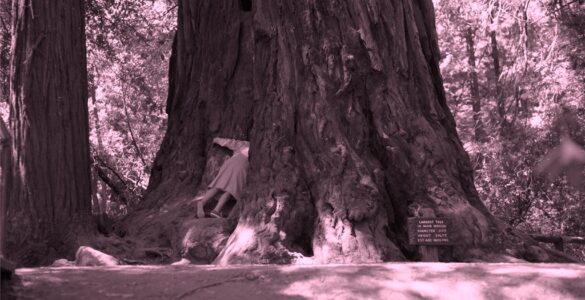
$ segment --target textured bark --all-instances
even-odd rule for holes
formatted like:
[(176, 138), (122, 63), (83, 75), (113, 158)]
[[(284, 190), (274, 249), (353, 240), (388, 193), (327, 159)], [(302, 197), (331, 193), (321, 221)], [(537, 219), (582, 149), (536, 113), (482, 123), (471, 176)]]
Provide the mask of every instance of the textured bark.
[[(437, 216), (454, 218), (456, 246), (439, 253), (442, 260), (469, 260), (473, 248), (498, 247), (502, 244), (494, 239), (498, 230), (496, 223), (479, 199), (474, 187), (470, 162), (456, 133), (454, 120), (447, 106), (438, 65), (439, 53), (431, 0), (355, 1), (327, 0), (284, 1), (266, 0), (252, 1), (252, 12), (243, 11), (237, 1), (179, 1), (178, 31), (174, 43), (169, 76), (170, 87), (167, 108), (169, 119), (167, 132), (154, 164), (150, 185), (143, 209), (153, 214), (158, 206), (169, 206), (204, 191), (207, 178), (214, 176), (208, 166), (217, 166), (218, 159), (209, 153), (212, 138), (217, 136), (251, 140), (250, 169), (246, 196), (240, 202), (241, 212), (238, 225), (214, 263), (287, 263), (307, 259), (317, 262), (373, 262), (421, 258), (417, 248), (408, 245), (406, 222), (410, 209), (431, 208)], [(131, 234), (141, 234), (146, 226), (129, 224)]]
[(466, 47), (468, 58), (468, 62), (470, 70), (470, 80), (471, 78), (470, 87), (473, 113), (474, 127), (474, 139), (477, 141), (483, 141), (485, 135), (483, 123), (481, 115), (481, 99), (479, 93), (479, 87), (477, 70), (476, 65), (475, 46), (474, 39), (475, 33), (473, 28), (468, 27), (465, 32)]
[(64, 1), (20, 0), (13, 3), (13, 32), (10, 87), (10, 128), (13, 138), (11, 155), (12, 163), (8, 176), (12, 182), (8, 189), (6, 223), (7, 221), (6, 254), (21, 265), (36, 265), (50, 262), (58, 256), (73, 256), (78, 235), (84, 232), (91, 219), (87, 89), (86, 57), (84, 27), (84, 3), (79, 1)]
[(11, 142), (11, 138), (7, 127), (3, 119), (0, 117), (0, 216), (2, 216), (0, 223), (0, 254), (4, 254), (4, 240), (6, 228), (5, 220), (6, 212), (6, 207), (8, 196), (8, 187), (12, 185), (10, 178), (7, 173), (11, 168), (10, 148)]

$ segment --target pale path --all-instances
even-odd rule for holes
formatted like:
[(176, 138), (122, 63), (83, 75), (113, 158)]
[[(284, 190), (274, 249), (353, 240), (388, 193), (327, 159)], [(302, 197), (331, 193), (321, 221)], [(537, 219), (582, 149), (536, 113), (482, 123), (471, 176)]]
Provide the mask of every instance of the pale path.
[(223, 268), (212, 266), (132, 266), (110, 267), (81, 267), (18, 269), (17, 274), (22, 278), (22, 286), (15, 289), (20, 299), (224, 299), (448, 299), (585, 299), (585, 265), (571, 264), (475, 264), (388, 263), (365, 265), (287, 266), (240, 266)]

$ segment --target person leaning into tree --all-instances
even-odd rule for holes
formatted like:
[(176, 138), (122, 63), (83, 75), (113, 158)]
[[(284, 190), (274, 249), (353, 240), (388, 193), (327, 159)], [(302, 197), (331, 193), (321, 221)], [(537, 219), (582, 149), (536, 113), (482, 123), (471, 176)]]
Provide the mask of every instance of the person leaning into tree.
[(249, 163), (248, 161), (249, 151), (249, 142), (231, 139), (221, 138), (214, 138), (213, 143), (223, 147), (229, 148), (233, 151), (233, 155), (223, 164), (214, 180), (209, 184), (207, 192), (203, 196), (196, 199), (197, 203), (197, 218), (205, 218), (204, 205), (219, 192), (223, 193), (220, 197), (216, 206), (208, 215), (217, 218), (222, 218), (221, 210), (226, 203), (230, 196), (234, 197), (238, 202), (241, 197), (246, 181)]

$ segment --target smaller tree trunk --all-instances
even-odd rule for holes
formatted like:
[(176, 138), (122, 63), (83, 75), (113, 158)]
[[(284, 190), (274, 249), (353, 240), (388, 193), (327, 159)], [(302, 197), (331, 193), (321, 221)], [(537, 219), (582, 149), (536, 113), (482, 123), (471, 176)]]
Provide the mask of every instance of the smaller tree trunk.
[(497, 109), (498, 115), (502, 121), (505, 119), (505, 106), (502, 95), (502, 91), (500, 82), (501, 70), (498, 47), (497, 36), (496, 32), (492, 30), (490, 33), (491, 55), (493, 62), (494, 73), (495, 79), (494, 81), (496, 89), (496, 93)]
[(96, 92), (97, 87), (95, 83), (95, 80), (92, 78), (89, 85), (90, 89), (90, 95), (93, 107), (92, 111), (92, 115), (94, 119), (95, 128), (96, 132), (96, 138), (98, 143), (97, 154), (100, 155), (104, 149), (101, 129), (101, 125), (97, 107)]
[(9, 95), (9, 71), (11, 35), (11, 12), (12, 0), (4, 0), (0, 2), (0, 32), (2, 32), (0, 39), (0, 102), (7, 102)]
[[(146, 168), (147, 164), (144, 158), (142, 151), (139, 146), (136, 138), (134, 132), (130, 118), (130, 116), (128, 110), (126, 98), (127, 92), (126, 94), (127, 87), (125, 83), (123, 83), (122, 92), (122, 99), (125, 117), (126, 122), (130, 139), (136, 151), (137, 156), (138, 156), (142, 163), (144, 168)], [(124, 80), (121, 81), (124, 82)]]
[(474, 124), (474, 139), (477, 141), (483, 141), (485, 135), (481, 115), (481, 101), (479, 93), (479, 89), (478, 76), (476, 69), (475, 45), (474, 42), (474, 29), (468, 27), (465, 32), (466, 46), (468, 58), (468, 62), (470, 69), (470, 74), (471, 80), (470, 89), (472, 101), (473, 116)]
[(497, 112), (499, 120), (500, 126), (500, 133), (503, 133), (505, 128), (507, 124), (506, 117), (505, 100), (502, 89), (500, 79), (502, 72), (500, 61), (500, 54), (498, 46), (497, 35), (495, 27), (496, 27), (496, 14), (499, 7), (499, 2), (497, 2), (492, 10), (490, 17), (491, 21), (491, 27), (489, 32), (491, 51), (491, 56), (493, 63), (494, 76), (495, 92)]

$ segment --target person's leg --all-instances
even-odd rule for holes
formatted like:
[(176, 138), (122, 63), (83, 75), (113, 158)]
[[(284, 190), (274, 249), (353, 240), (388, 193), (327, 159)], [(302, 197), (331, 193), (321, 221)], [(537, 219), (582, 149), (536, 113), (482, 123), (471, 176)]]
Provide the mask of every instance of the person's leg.
[(197, 217), (199, 218), (203, 218), (205, 217), (204, 206), (219, 190), (220, 189), (214, 188), (210, 188), (205, 194), (202, 198), (197, 200)]
[(231, 195), (230, 193), (226, 192), (225, 191), (219, 199), (217, 204), (213, 210), (217, 215), (222, 216), (221, 214), (221, 210), (228, 200)]

